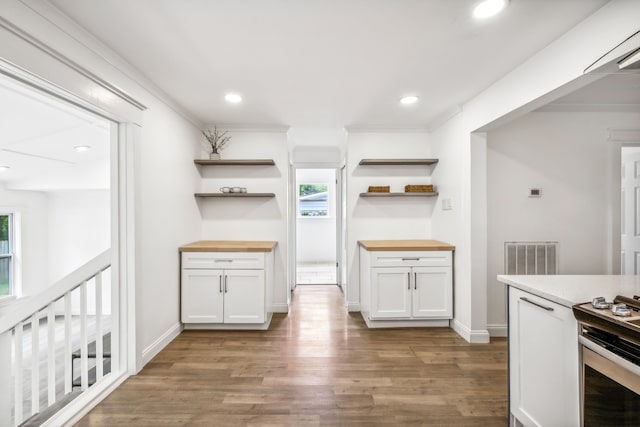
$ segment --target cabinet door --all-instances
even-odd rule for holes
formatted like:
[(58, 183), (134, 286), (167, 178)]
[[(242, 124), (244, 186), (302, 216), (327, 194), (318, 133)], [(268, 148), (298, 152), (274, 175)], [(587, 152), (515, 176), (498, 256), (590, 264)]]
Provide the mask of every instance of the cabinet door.
[(402, 318), (409, 318), (411, 315), (411, 269), (404, 267), (398, 267), (396, 268), (371, 268), (371, 275), (372, 273), (370, 292), (371, 302), (370, 315), (371, 319)]
[(572, 313), (571, 309), (509, 286), (509, 351), (510, 399), (511, 413), (524, 426), (580, 426), (579, 407), (579, 375), (577, 329), (577, 323)]
[(224, 323), (264, 323), (266, 319), (265, 308), (265, 281), (264, 270), (225, 270), (223, 279), (224, 297)]
[(420, 318), (425, 318), (448, 319), (452, 318), (452, 276), (451, 267), (414, 267), (412, 270), (413, 291), (412, 302), (412, 311), (413, 317)]
[(222, 270), (196, 270), (182, 269), (181, 294), (181, 319), (183, 323), (223, 323), (223, 307)]

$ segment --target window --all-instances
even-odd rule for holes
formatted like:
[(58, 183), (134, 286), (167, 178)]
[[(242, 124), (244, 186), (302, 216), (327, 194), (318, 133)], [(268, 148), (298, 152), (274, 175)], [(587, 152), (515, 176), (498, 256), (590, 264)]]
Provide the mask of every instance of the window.
[(12, 272), (13, 268), (13, 219), (11, 214), (0, 214), (0, 297), (11, 295), (13, 294)]
[(298, 196), (299, 197), (298, 212), (299, 217), (325, 217), (329, 216), (329, 207), (328, 186), (323, 184), (300, 184)]

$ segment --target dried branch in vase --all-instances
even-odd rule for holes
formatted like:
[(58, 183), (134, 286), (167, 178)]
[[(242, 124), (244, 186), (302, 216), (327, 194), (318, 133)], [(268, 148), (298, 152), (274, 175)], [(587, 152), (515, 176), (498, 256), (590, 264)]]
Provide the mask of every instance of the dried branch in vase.
[(216, 153), (224, 147), (230, 140), (233, 136), (227, 135), (228, 131), (219, 132), (215, 124), (213, 131), (209, 130), (203, 130), (202, 133), (207, 140), (209, 144), (211, 149), (211, 153)]

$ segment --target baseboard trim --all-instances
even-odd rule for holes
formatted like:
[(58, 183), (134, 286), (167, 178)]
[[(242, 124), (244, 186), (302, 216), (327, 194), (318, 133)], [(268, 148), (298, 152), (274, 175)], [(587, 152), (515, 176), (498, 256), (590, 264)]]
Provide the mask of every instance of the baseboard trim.
[(361, 312), (362, 317), (368, 328), (374, 329), (377, 328), (399, 328), (422, 327), (449, 327), (449, 319), (415, 320), (370, 320), (368, 314), (364, 312)]
[(491, 337), (507, 337), (508, 335), (508, 328), (506, 324), (494, 324), (490, 325), (487, 325), (488, 332)]
[(201, 323), (185, 324), (184, 327), (185, 330), (268, 330), (272, 319), (272, 313), (269, 313), (266, 322), (260, 324), (252, 323), (243, 324), (239, 323), (232, 324), (216, 323)]
[(275, 303), (277, 304), (273, 304), (272, 309), (274, 313), (288, 313), (289, 311), (289, 307), (287, 303)]
[(352, 302), (348, 302), (347, 305), (347, 311), (350, 312), (358, 312), (362, 309), (361, 308), (359, 303)]
[(465, 325), (460, 322), (456, 319), (451, 320), (451, 326), (455, 332), (468, 342), (473, 343), (485, 344), (490, 342), (490, 336), (488, 330), (471, 330)]
[(143, 367), (150, 361), (163, 349), (181, 333), (183, 327), (181, 323), (176, 323), (157, 339), (149, 346), (142, 351), (142, 361), (141, 368)]

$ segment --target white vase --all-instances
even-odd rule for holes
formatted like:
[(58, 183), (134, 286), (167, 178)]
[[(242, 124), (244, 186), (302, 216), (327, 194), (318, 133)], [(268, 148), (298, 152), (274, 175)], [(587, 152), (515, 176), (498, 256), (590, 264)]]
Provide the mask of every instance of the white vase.
[(220, 154), (216, 152), (217, 153), (210, 153), (209, 157), (211, 161), (212, 160), (220, 160)]

